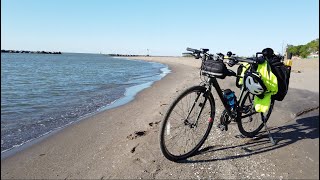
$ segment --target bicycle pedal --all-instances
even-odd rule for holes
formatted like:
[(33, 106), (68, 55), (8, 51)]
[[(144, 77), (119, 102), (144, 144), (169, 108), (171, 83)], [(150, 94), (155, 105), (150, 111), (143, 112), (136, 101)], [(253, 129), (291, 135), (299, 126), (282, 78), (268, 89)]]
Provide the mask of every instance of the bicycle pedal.
[(228, 130), (228, 126), (223, 124), (219, 124), (218, 127), (221, 131), (227, 131)]

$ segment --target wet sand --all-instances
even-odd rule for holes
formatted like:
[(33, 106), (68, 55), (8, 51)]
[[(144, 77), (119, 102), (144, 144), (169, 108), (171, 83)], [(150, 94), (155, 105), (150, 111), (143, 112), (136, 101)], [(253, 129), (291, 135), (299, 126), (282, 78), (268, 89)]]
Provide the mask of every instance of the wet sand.
[[(275, 138), (279, 141), (277, 145), (272, 146), (267, 137), (263, 136), (259, 139), (238, 138), (239, 132), (236, 125), (231, 124), (228, 132), (222, 132), (216, 128), (217, 120), (208, 139), (204, 145), (205, 151), (181, 163), (176, 163), (166, 160), (162, 155), (159, 148), (158, 135), (159, 125), (170, 103), (186, 88), (200, 83), (199, 73), (200, 61), (192, 58), (170, 57), (134, 57), (141, 60), (160, 62), (168, 65), (172, 72), (161, 80), (136, 95), (135, 99), (129, 103), (120, 107), (102, 112), (72, 125), (15, 155), (1, 161), (1, 178), (28, 179), (38, 178), (53, 179), (135, 179), (143, 178), (172, 179), (180, 178), (187, 179), (203, 178), (228, 179), (260, 178), (277, 179), (288, 178), (319, 179), (319, 109), (319, 59), (293, 62), (293, 70), (300, 70), (301, 72), (292, 72), (289, 92), (284, 101), (276, 103), (274, 111), (269, 122)], [(235, 89), (235, 79), (227, 77), (224, 81), (219, 80), (221, 87)], [(222, 111), (221, 103), (214, 92), (217, 109), (216, 121)]]

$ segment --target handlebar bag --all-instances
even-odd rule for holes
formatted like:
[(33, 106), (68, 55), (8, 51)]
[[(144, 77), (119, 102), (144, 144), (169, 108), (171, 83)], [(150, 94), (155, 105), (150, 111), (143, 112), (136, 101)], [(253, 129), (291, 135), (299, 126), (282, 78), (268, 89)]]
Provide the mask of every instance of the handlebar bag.
[(208, 60), (204, 62), (203, 61), (201, 68), (203, 76), (204, 75), (217, 77), (216, 78), (224, 79), (226, 76), (228, 72), (226, 65), (222, 62), (224, 61), (214, 60)]

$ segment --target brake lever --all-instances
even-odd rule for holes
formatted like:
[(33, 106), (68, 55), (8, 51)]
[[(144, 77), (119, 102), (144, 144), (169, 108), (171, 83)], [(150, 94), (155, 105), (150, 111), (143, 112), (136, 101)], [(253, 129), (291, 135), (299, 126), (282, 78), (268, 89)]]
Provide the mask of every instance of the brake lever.
[(195, 58), (195, 59), (199, 59), (201, 57), (200, 54), (201, 53), (194, 53), (195, 55), (194, 54)]
[(226, 63), (231, 67), (238, 63), (239, 62), (235, 59), (230, 57), (228, 62)]

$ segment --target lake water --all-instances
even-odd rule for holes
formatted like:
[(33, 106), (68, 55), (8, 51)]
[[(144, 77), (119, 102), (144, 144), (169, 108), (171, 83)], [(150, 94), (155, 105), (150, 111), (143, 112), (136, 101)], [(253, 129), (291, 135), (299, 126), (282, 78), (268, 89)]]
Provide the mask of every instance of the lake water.
[(46, 54), (17, 54), (1, 53), (1, 153), (5, 152), (42, 136), (96, 112), (120, 105), (132, 100), (135, 94), (145, 88), (150, 86), (153, 82), (159, 80), (169, 72), (168, 67), (162, 64), (140, 61), (127, 60), (123, 58), (113, 58), (105, 55), (97, 54), (64, 53), (60, 55)]

